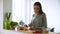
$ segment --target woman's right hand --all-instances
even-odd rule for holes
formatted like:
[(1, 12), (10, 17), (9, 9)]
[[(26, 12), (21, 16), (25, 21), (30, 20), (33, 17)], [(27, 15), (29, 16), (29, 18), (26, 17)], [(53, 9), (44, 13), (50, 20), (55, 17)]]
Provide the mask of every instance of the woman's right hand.
[(29, 24), (29, 27), (32, 27), (32, 24)]

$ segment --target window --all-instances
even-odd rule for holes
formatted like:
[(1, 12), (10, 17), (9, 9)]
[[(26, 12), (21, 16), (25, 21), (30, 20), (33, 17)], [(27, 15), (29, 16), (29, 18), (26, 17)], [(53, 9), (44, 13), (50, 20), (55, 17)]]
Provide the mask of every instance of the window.
[(31, 2), (31, 0), (13, 0), (12, 7), (12, 11), (13, 9), (12, 14), (12, 21), (15, 21), (20, 22), (22, 20), (25, 24), (29, 24), (29, 21), (30, 23), (32, 16), (33, 12), (32, 8), (33, 9)]

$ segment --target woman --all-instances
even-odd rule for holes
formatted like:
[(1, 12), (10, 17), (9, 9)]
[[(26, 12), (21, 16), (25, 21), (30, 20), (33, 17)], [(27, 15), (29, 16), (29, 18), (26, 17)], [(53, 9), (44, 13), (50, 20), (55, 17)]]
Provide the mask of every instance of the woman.
[(30, 29), (43, 30), (41, 29), (47, 28), (47, 24), (46, 17), (45, 13), (42, 11), (42, 8), (40, 2), (35, 2), (33, 6), (34, 6), (34, 13), (36, 14), (33, 14), (33, 18), (34, 18), (29, 25), (30, 27)]

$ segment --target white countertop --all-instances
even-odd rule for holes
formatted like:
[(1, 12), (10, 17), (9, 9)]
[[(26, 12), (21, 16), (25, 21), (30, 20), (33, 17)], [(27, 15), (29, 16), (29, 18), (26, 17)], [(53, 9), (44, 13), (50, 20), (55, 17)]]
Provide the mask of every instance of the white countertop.
[[(0, 31), (0, 34), (32, 34), (34, 33), (30, 32), (24, 31), (26, 32), (20, 31), (20, 32), (9, 30), (3, 30), (5, 31)], [(59, 34), (54, 32), (53, 32), (49, 32), (49, 34)]]

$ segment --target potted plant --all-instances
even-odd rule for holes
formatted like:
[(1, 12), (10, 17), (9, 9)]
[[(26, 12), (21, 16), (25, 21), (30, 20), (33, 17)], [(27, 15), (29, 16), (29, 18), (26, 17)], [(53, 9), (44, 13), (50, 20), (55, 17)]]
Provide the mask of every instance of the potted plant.
[(10, 24), (12, 30), (16, 29), (15, 28), (18, 24), (18, 22), (11, 21)]
[(3, 23), (3, 28), (6, 29), (10, 29), (10, 20), (11, 12), (6, 12), (5, 15), (5, 21)]

